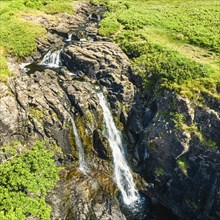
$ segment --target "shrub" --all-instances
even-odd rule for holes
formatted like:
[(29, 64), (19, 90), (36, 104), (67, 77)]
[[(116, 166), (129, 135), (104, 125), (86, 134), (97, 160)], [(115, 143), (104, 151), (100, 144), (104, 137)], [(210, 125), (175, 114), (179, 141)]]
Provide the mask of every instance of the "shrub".
[(10, 18), (6, 18), (2, 20), (1, 24), (0, 41), (0, 45), (2, 45), (7, 51), (8, 52), (19, 57), (23, 57), (31, 55), (32, 53), (36, 48), (36, 38), (40, 36), (45, 33), (45, 29), (44, 29), (38, 25), (33, 23), (21, 21), (17, 19), (16, 20), (13, 16)]
[(24, 5), (31, 8), (40, 9), (41, 7), (46, 5), (54, 1), (52, 0), (24, 0)]
[(120, 30), (121, 25), (120, 24), (115, 17), (110, 16), (112, 15), (107, 15), (102, 21), (101, 19), (100, 26), (101, 28), (99, 30), (99, 34), (103, 36), (107, 36), (115, 34), (116, 32)]
[(73, 14), (73, 5), (71, 3), (67, 2), (59, 2), (53, 3), (53, 2), (46, 5), (46, 6), (41, 9), (48, 14), (55, 14), (63, 12), (65, 12), (69, 14)]
[(10, 220), (15, 219), (20, 219), (18, 220), (26, 219), (27, 215), (45, 220), (49, 220), (51, 208), (46, 204), (45, 199), (48, 190), (53, 188), (55, 184), (58, 179), (58, 173), (61, 169), (56, 167), (52, 158), (54, 154), (50, 151), (45, 149), (44, 143), (38, 142), (31, 149), (26, 151), (25, 153), (20, 155), (16, 154), (5, 161), (0, 165), (0, 219)]

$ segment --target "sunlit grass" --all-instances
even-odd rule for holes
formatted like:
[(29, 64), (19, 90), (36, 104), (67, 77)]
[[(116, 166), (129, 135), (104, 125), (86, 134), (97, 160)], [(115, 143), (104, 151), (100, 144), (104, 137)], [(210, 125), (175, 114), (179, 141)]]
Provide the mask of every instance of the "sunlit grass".
[(136, 1), (132, 0), (121, 1), (117, 0), (93, 0), (93, 4), (102, 4), (107, 5), (109, 12), (105, 14), (104, 19), (101, 21), (99, 31), (103, 35), (112, 35), (114, 39), (129, 56), (135, 73), (141, 75), (144, 83), (144, 87), (150, 94), (154, 94), (153, 92), (165, 89), (175, 90), (182, 95), (191, 99), (199, 100), (201, 94), (206, 94), (214, 98), (220, 97), (218, 87), (220, 80), (220, 60), (219, 56), (220, 52), (220, 25), (219, 21), (220, 5), (219, 1), (211, 0), (204, 1), (202, 0), (176, 0), (171, 2), (167, 0), (149, 0), (145, 1), (141, 0)]

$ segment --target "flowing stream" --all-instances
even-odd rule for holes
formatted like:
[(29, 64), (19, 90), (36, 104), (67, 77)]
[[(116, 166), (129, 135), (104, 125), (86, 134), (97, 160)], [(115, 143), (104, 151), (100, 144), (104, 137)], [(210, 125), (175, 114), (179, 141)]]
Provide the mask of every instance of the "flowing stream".
[(123, 145), (120, 131), (117, 129), (110, 111), (107, 105), (107, 103), (102, 93), (98, 93), (98, 97), (100, 102), (100, 104), (103, 110), (105, 125), (106, 123), (108, 141), (111, 148), (113, 157), (114, 165), (114, 171), (116, 182), (117, 185), (121, 192), (123, 200), (126, 205), (129, 205), (139, 200), (139, 194), (135, 186), (131, 172), (125, 158), (123, 151)]
[(87, 164), (86, 164), (84, 155), (84, 151), (82, 143), (80, 138), (78, 132), (77, 128), (75, 124), (74, 118), (71, 115), (71, 118), (72, 126), (75, 138), (76, 144), (78, 148), (79, 160), (79, 169), (81, 172), (86, 174), (88, 170)]
[(60, 60), (60, 56), (61, 50), (57, 50), (52, 52), (51, 49), (43, 58), (43, 59), (40, 63), (41, 65), (45, 65), (51, 68), (57, 68), (59, 67), (61, 62)]

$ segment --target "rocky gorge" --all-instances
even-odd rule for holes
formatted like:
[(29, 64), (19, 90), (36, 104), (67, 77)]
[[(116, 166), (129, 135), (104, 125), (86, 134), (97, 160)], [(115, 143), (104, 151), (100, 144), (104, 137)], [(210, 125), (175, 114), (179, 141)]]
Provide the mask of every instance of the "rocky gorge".
[[(220, 102), (207, 97), (204, 106), (196, 106), (189, 100), (171, 91), (164, 91), (160, 96), (153, 94), (147, 94), (142, 88), (142, 81), (140, 77), (134, 74), (127, 56), (110, 38), (98, 36), (98, 24), (106, 8), (75, 2), (75, 15), (60, 14), (53, 20), (47, 16), (40, 18), (30, 17), (24, 18), (30, 20), (36, 20), (47, 29), (47, 35), (37, 40), (38, 50), (33, 56), (25, 58), (25, 69), (11, 58), (10, 66), (15, 76), (10, 77), (7, 84), (0, 83), (0, 145), (12, 143), (17, 140), (22, 144), (30, 145), (36, 140), (43, 140), (56, 151), (55, 159), (58, 166), (66, 167), (60, 174), (60, 180), (47, 197), (47, 203), (51, 205), (53, 209), (51, 219), (81, 220), (86, 219), (130, 219), (181, 219), (216, 220), (220, 218)], [(103, 93), (108, 102), (117, 128), (121, 131), (125, 147), (125, 154), (133, 175), (134, 181), (140, 193), (147, 201), (139, 211), (145, 213), (141, 215), (133, 214), (123, 206), (113, 175), (113, 158), (106, 134), (103, 112), (97, 93)], [(73, 128), (72, 119), (75, 123), (83, 146), (88, 171), (82, 172), (78, 169), (79, 163), (78, 147), (76, 143)], [(49, 51), (59, 51), (59, 62), (56, 68), (45, 65), (38, 65)], [(170, 112), (177, 112), (185, 117), (184, 127), (177, 127)], [(206, 147), (214, 142), (217, 147)]]

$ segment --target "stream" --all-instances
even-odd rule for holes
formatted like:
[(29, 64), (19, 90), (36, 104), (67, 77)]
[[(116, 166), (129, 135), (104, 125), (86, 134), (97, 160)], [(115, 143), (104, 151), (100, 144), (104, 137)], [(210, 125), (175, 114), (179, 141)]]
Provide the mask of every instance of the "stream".
[[(122, 135), (117, 127), (115, 123), (105, 95), (99, 91), (97, 95), (103, 114), (103, 124), (105, 125), (107, 133), (106, 137), (108, 141), (112, 153), (113, 169), (113, 174), (112, 179), (116, 184), (118, 189), (117, 198), (122, 212), (128, 220), (169, 220), (176, 220), (177, 218), (167, 209), (159, 205), (153, 205), (150, 198), (138, 190), (135, 184), (132, 173), (125, 155), (126, 150), (123, 141)], [(21, 69), (28, 74), (31, 74), (37, 71), (43, 72), (46, 69), (53, 69), (58, 75), (64, 66), (62, 55), (63, 50), (69, 45), (74, 44), (81, 41), (82, 42), (89, 40), (96, 41), (96, 37), (90, 35), (86, 32), (86, 28), (90, 25), (97, 24), (100, 20), (101, 15), (98, 15), (96, 19), (90, 14), (88, 18), (90, 20), (85, 24), (79, 27), (78, 29), (67, 34), (66, 38), (63, 38), (63, 45), (59, 48), (47, 50), (40, 62), (37, 60), (30, 64), (25, 65), (21, 65)], [(90, 161), (86, 161), (84, 145), (83, 144), (73, 115), (71, 114), (70, 116), (74, 138), (78, 151), (79, 166), (78, 167), (79, 171), (86, 176), (89, 176), (90, 170)], [(77, 72), (72, 72), (68, 70), (70, 76), (77, 76)], [(101, 92), (102, 90), (101, 84), (99, 85)], [(71, 219), (74, 219), (73, 215)]]

